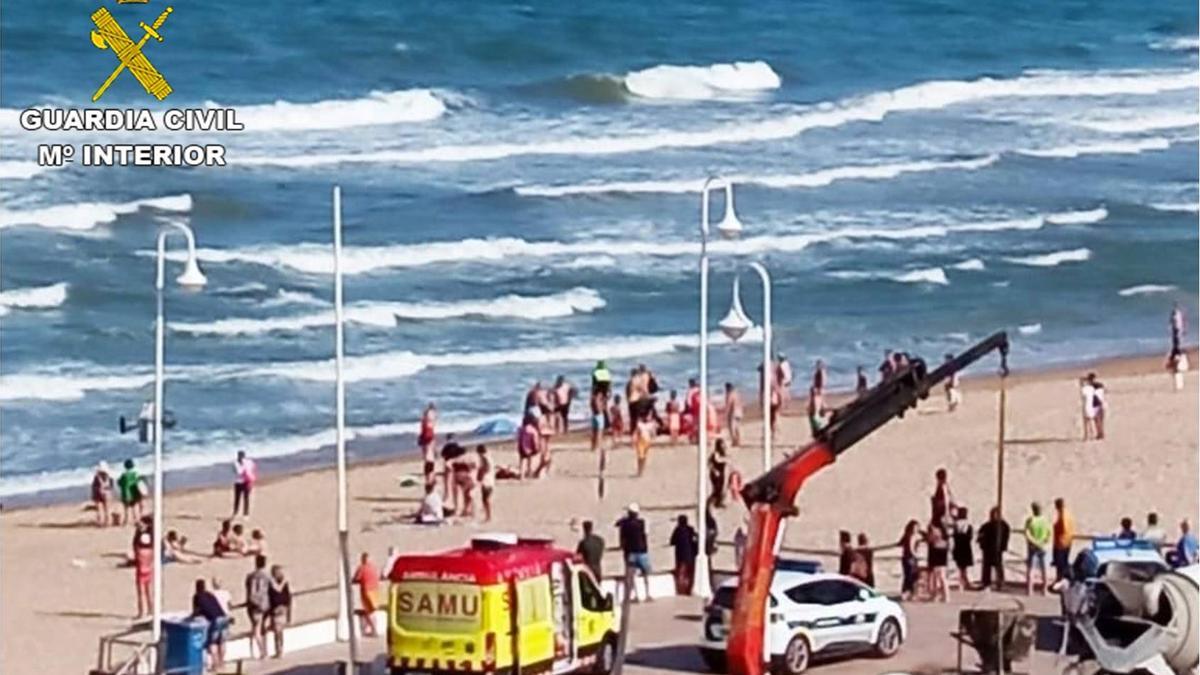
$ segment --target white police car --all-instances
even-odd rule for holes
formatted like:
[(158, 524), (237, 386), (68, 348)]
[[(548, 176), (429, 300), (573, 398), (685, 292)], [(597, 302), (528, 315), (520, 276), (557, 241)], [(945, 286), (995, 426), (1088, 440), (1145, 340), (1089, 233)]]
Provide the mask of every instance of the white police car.
[[(900, 605), (853, 578), (831, 573), (791, 571), (776, 569), (768, 600), (765, 648), (773, 674), (796, 675), (805, 671), (813, 659), (867, 653), (889, 658), (897, 653), (907, 634), (906, 616)], [(715, 672), (724, 672), (726, 640), (738, 582), (735, 577), (722, 583), (705, 609), (700, 652), (707, 666)]]

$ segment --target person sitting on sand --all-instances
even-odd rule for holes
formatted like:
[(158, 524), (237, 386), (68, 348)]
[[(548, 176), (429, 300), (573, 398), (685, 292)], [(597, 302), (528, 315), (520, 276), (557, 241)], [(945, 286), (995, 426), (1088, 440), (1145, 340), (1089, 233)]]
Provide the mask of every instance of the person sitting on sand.
[(260, 529), (255, 528), (251, 533), (249, 541), (245, 544), (244, 555), (249, 556), (261, 555), (268, 556), (268, 547), (264, 532)]
[(241, 556), (243, 557), (247, 555), (247, 551), (248, 543), (245, 536), (243, 524), (235, 523), (232, 527), (229, 539), (229, 543), (232, 555)]
[(179, 535), (177, 531), (169, 530), (164, 541), (163, 557), (165, 562), (175, 562), (183, 564), (198, 564), (202, 561), (200, 557), (192, 554), (186, 550), (187, 538)]
[(232, 529), (233, 525), (231, 520), (224, 520), (213, 544), (213, 557), (231, 557), (234, 553), (234, 549), (232, 545), (233, 530)]
[(434, 485), (427, 485), (425, 489), (425, 495), (422, 501), (416, 516), (416, 520), (417, 524), (439, 525), (444, 522), (445, 518), (444, 506), (440, 494)]

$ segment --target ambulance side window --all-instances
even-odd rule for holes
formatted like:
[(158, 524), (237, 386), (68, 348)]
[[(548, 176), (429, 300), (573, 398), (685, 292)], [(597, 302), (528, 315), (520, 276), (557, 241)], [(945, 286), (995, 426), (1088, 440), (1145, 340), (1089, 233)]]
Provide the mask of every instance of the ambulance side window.
[(582, 571), (578, 571), (577, 574), (580, 591), (580, 599), (582, 607), (587, 611), (596, 612), (612, 611), (612, 602), (593, 581), (591, 576)]

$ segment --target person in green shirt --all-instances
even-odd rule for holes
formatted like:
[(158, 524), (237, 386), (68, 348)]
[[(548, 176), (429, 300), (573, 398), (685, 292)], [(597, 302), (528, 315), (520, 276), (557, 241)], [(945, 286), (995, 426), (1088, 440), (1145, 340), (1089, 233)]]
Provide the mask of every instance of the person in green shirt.
[(143, 497), (141, 487), (141, 478), (132, 459), (127, 459), (124, 463), (124, 471), (117, 480), (117, 485), (124, 512), (124, 520), (126, 524), (139, 521), (142, 517), (142, 503)]
[(1035, 563), (1040, 567), (1041, 581), (1042, 585), (1041, 590), (1042, 595), (1046, 595), (1048, 587), (1047, 570), (1047, 552), (1050, 547), (1053, 531), (1051, 524), (1047, 518), (1042, 514), (1042, 509), (1039, 503), (1033, 502), (1030, 507), (1032, 514), (1025, 519), (1024, 532), (1027, 542), (1026, 577), (1026, 587), (1027, 595), (1032, 595), (1033, 587), (1033, 568)]

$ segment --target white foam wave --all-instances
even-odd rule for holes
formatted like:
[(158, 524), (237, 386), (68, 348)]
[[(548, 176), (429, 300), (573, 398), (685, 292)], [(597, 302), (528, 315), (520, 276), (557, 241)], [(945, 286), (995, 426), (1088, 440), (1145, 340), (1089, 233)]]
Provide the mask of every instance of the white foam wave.
[(602, 155), (644, 152), (668, 148), (695, 148), (724, 144), (770, 141), (793, 137), (811, 129), (836, 127), (857, 122), (875, 122), (897, 112), (940, 109), (969, 102), (1008, 97), (1099, 97), (1119, 95), (1149, 95), (1167, 91), (1197, 88), (1195, 71), (1152, 70), (1148, 71), (1104, 71), (1088, 73), (1043, 71), (1006, 79), (983, 78), (969, 81), (928, 81), (893, 90), (808, 107), (797, 113), (758, 121), (741, 121), (702, 131), (660, 131), (628, 135), (487, 144), (477, 143), (355, 153), (310, 153), (288, 156), (253, 156), (230, 158), (231, 163), (301, 168), (335, 164), (364, 163), (414, 163), (483, 161), (530, 155)]
[(705, 66), (660, 65), (627, 74), (624, 79), (625, 88), (635, 96), (648, 99), (669, 100), (707, 100), (750, 95), (776, 89), (781, 86), (781, 77), (764, 61), (748, 62), (722, 63)]
[(40, 400), (49, 401), (72, 401), (81, 399), (89, 392), (135, 389), (143, 387), (153, 382), (153, 374), (128, 374), (124, 375), (106, 374), (89, 374), (30, 373), (0, 375), (0, 401)]
[[(511, 237), (486, 239), (470, 238), (464, 240), (381, 246), (347, 247), (343, 250), (343, 271), (347, 274), (360, 274), (385, 269), (407, 268), (444, 263), (493, 262), (533, 258), (569, 258), (573, 260), (589, 256), (626, 256), (677, 257), (698, 255), (700, 243), (693, 241), (631, 241), (627, 240), (533, 241)], [(709, 242), (713, 252), (741, 255), (797, 252), (815, 244), (844, 240), (872, 240), (895, 241), (945, 237), (960, 233), (991, 232), (1041, 229), (1048, 222), (1045, 214), (1021, 218), (953, 224), (934, 224), (895, 228), (853, 226), (800, 234), (772, 235)], [(328, 244), (305, 243), (285, 246), (266, 246), (237, 249), (198, 248), (197, 253), (202, 262), (213, 264), (251, 264), (290, 269), (307, 274), (332, 274), (332, 254)], [(1075, 211), (1051, 215), (1059, 219), (1071, 218)], [(181, 251), (168, 254), (182, 261)], [(1095, 215), (1096, 209), (1082, 212)]]
[[(823, 187), (842, 180), (886, 180), (910, 173), (950, 170), (975, 170), (992, 165), (999, 159), (999, 155), (988, 155), (981, 158), (944, 161), (931, 160), (872, 165), (855, 165), (829, 168), (802, 174), (780, 175), (734, 175), (727, 179), (738, 184), (750, 184), (782, 189)], [(629, 181), (603, 183), (591, 183), (557, 186), (535, 185), (517, 187), (514, 191), (521, 196), (554, 197), (616, 193), (697, 193), (702, 189), (704, 180), (675, 180)]]
[(1017, 257), (1008, 257), (1004, 259), (1010, 263), (1040, 267), (1051, 267), (1070, 262), (1084, 262), (1091, 258), (1091, 251), (1087, 247), (1068, 250), (1058, 251), (1046, 254)]
[(1177, 212), (1200, 213), (1200, 203), (1193, 202), (1189, 203), (1180, 202), (1178, 203), (1156, 203), (1150, 205), (1153, 209), (1166, 212)]
[(1039, 323), (1035, 323), (1031, 324), (1027, 324), (1018, 326), (1018, 332), (1023, 335), (1032, 335), (1040, 333), (1042, 329), (1042, 325)]
[(985, 265), (984, 261), (978, 258), (972, 258), (952, 265), (951, 266), (952, 269), (963, 271), (981, 271), (985, 269)]
[(1124, 288), (1118, 291), (1118, 295), (1124, 297), (1164, 293), (1170, 292), (1176, 290), (1176, 286), (1172, 285), (1150, 284), (1143, 284)]
[(1048, 214), (1046, 217), (1046, 223), (1057, 224), (1090, 224), (1102, 221), (1108, 217), (1108, 211), (1103, 206), (1092, 210), (1074, 211)]
[(0, 161), (0, 180), (26, 180), (40, 174), (54, 169), (56, 167), (40, 166), (36, 162), (23, 161)]
[(1075, 125), (1103, 132), (1117, 134), (1138, 133), (1158, 130), (1190, 127), (1195, 129), (1200, 123), (1200, 118), (1193, 112), (1154, 111), (1140, 116), (1112, 117), (1080, 120)]
[(13, 309), (46, 309), (60, 306), (66, 301), (68, 284), (64, 282), (54, 284), (45, 286), (11, 289), (0, 292), (0, 315), (6, 314)]
[(827, 273), (830, 277), (847, 280), (870, 280), (874, 279), (887, 280), (903, 283), (948, 285), (949, 281), (943, 269), (938, 267), (895, 272), (887, 271), (834, 271)]
[(1155, 50), (1162, 51), (1197, 51), (1200, 47), (1200, 39), (1195, 36), (1177, 36), (1156, 40), (1151, 42), (1150, 47)]
[(596, 255), (592, 256), (581, 256), (562, 266), (566, 269), (598, 269), (616, 266), (617, 262), (613, 257), (606, 255)]
[(1040, 149), (1017, 150), (1018, 154), (1041, 158), (1069, 159), (1087, 155), (1100, 154), (1139, 154), (1143, 152), (1165, 150), (1169, 148), (1171, 143), (1168, 139), (1159, 137), (1125, 141), (1112, 141), (1088, 143), (1083, 143)]
[(310, 306), (327, 306), (331, 304), (328, 300), (318, 297), (310, 293), (299, 291), (290, 291), (286, 289), (280, 289), (277, 293), (275, 297), (267, 299), (258, 304), (260, 307), (269, 308), (284, 306), (303, 305)]
[(185, 212), (191, 210), (193, 203), (190, 193), (171, 196), (138, 200), (122, 203), (88, 202), (58, 205), (22, 211), (13, 211), (0, 207), (0, 229), (15, 226), (33, 226), (66, 231), (83, 231), (114, 222), (119, 216), (131, 214), (145, 208), (176, 212)]
[[(362, 98), (324, 100), (308, 103), (295, 103), (282, 100), (269, 104), (236, 107), (238, 120), (244, 125), (247, 132), (344, 129), (357, 126), (382, 125), (430, 121), (445, 115), (447, 107), (434, 91), (427, 89), (411, 89), (396, 91), (374, 91)], [(207, 107), (228, 107), (208, 101)]]
[[(469, 300), (449, 302), (412, 303), (398, 302), (366, 302), (346, 306), (344, 315), (346, 321), (365, 325), (389, 328), (395, 326), (398, 320), (432, 320), (477, 316), (493, 318), (514, 317), (533, 320), (567, 316), (576, 313), (589, 313), (604, 306), (605, 302), (598, 292), (589, 288), (578, 287), (561, 293), (543, 296), (524, 296), (511, 294), (487, 300)], [(174, 322), (170, 325), (173, 330), (193, 334), (222, 335), (246, 335), (273, 332), (292, 332), (312, 328), (332, 326), (335, 319), (332, 310), (308, 314), (258, 319), (246, 318), (233, 318), (201, 323)]]

